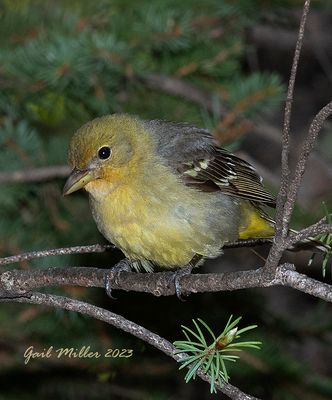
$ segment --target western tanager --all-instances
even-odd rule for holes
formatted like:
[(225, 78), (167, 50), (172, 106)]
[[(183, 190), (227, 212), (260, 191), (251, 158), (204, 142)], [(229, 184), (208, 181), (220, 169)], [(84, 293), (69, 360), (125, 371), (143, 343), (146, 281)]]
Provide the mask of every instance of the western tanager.
[(69, 150), (69, 162), (73, 169), (64, 187), (64, 194), (69, 194), (84, 187), (88, 191), (93, 216), (101, 233), (123, 251), (133, 268), (151, 271), (154, 265), (169, 268), (184, 267), (199, 256), (206, 258), (215, 257), (220, 254), (225, 243), (239, 239), (273, 237), (274, 225), (262, 210), (263, 206), (275, 206), (274, 198), (264, 189), (261, 178), (250, 164), (223, 149), (218, 147), (209, 131), (184, 123), (175, 123), (156, 120), (146, 121), (126, 114), (114, 114), (95, 119), (81, 127), (73, 136)]

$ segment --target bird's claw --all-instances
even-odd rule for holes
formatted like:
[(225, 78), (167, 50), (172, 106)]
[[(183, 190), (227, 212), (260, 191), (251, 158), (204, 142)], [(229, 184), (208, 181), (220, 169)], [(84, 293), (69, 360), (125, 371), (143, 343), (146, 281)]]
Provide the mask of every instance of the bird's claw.
[(192, 270), (195, 267), (191, 264), (188, 264), (188, 265), (174, 272), (175, 273), (171, 276), (174, 281), (175, 288), (176, 294), (179, 300), (184, 301), (185, 301), (182, 296), (183, 292), (182, 293), (181, 282), (182, 278), (187, 275), (191, 274)]
[(105, 278), (105, 289), (108, 296), (113, 299), (117, 299), (112, 295), (112, 287), (113, 285), (118, 283), (119, 275), (120, 277), (121, 272), (130, 272), (131, 268), (130, 260), (126, 259), (122, 259), (124, 260), (119, 261), (115, 266), (110, 269), (110, 273), (107, 274)]

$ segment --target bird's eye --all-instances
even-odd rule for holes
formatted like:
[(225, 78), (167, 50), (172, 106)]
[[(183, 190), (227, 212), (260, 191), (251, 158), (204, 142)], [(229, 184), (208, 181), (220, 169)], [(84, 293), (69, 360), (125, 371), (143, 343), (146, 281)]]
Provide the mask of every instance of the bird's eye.
[(101, 147), (98, 151), (98, 157), (103, 160), (108, 159), (110, 157), (111, 153), (111, 148), (107, 146), (105, 146)]

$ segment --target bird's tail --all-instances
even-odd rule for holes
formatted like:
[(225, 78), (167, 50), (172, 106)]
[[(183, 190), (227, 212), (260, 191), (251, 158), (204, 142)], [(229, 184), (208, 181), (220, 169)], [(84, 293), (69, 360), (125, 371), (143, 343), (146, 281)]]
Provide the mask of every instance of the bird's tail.
[[(260, 207), (251, 204), (243, 203), (242, 208), (242, 218), (243, 222), (240, 227), (239, 232), (239, 239), (248, 242), (251, 247), (250, 239), (253, 239), (253, 242), (262, 239), (262, 242), (270, 241), (272, 242), (275, 231), (275, 221), (269, 216)], [(288, 250), (293, 251), (307, 250), (312, 252), (313, 254), (309, 262), (310, 265), (315, 254), (319, 254), (323, 255), (323, 263), (326, 265), (329, 259), (332, 255), (332, 233), (328, 234), (324, 234), (317, 238), (310, 237), (295, 244), (288, 248)], [(328, 222), (332, 217), (328, 212), (326, 216)], [(289, 232), (294, 233), (299, 233), (295, 230), (289, 228)]]

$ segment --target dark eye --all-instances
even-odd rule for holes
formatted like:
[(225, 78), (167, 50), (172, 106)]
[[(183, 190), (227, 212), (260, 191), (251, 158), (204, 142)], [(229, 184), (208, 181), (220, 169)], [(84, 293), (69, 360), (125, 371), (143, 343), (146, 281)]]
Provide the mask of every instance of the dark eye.
[(111, 153), (111, 148), (107, 146), (105, 146), (101, 147), (98, 151), (98, 157), (103, 160), (108, 159), (110, 157)]

